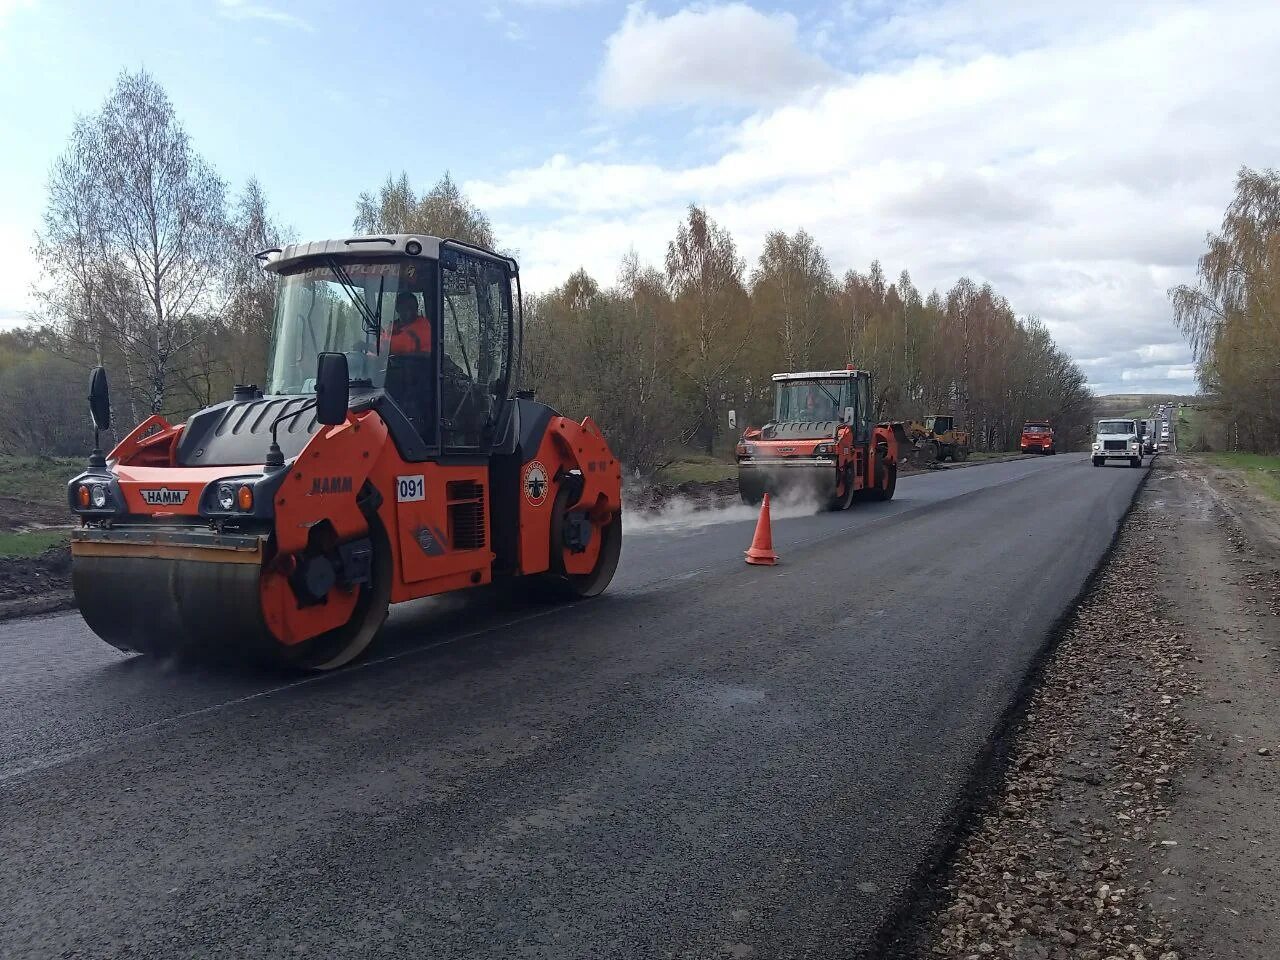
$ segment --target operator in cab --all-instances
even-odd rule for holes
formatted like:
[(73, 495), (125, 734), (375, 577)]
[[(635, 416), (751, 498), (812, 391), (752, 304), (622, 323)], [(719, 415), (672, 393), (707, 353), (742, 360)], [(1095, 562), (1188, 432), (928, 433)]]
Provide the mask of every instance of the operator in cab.
[(834, 419), (839, 419), (833, 414), (834, 404), (831, 396), (816, 385), (811, 385), (808, 389), (803, 414), (805, 419), (812, 421), (822, 421)]
[(409, 291), (401, 291), (397, 296), (395, 304), (395, 315), (392, 327), (382, 331), (382, 345), (385, 351), (391, 354), (424, 354), (429, 355), (432, 351), (432, 330), (430, 322), (419, 310), (418, 296)]

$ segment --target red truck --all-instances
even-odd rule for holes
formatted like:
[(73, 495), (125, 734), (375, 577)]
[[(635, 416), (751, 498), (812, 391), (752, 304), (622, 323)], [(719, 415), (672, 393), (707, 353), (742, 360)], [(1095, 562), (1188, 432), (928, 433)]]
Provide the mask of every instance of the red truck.
[(1043, 454), (1056, 454), (1055, 437), (1054, 432), (1050, 424), (1044, 421), (1029, 421), (1024, 424), (1020, 441), (1020, 449), (1023, 454), (1035, 452)]

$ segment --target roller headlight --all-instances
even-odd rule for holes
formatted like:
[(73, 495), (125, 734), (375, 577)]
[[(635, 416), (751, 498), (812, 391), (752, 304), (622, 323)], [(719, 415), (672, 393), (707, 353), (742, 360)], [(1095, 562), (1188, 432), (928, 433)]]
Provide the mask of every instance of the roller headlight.
[(217, 492), (217, 500), (219, 508), (226, 512), (233, 512), (236, 508), (236, 491), (233, 484), (225, 483), (219, 485)]
[(831, 443), (820, 443), (814, 449), (814, 455), (831, 455), (834, 451), (834, 445)]
[(202, 499), (202, 513), (216, 515), (254, 515), (257, 496), (255, 484), (261, 478), (253, 477), (220, 479), (206, 487)]
[(115, 511), (116, 498), (111, 491), (111, 483), (96, 477), (90, 477), (82, 482), (76, 483), (72, 491), (71, 506), (74, 511), (86, 513), (106, 513)]

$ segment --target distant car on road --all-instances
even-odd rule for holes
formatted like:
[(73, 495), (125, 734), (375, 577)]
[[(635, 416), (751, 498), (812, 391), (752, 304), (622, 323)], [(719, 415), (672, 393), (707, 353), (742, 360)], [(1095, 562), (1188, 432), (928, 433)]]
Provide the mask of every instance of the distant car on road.
[(1141, 467), (1143, 455), (1139, 426), (1139, 421), (1131, 419), (1105, 419), (1097, 422), (1092, 450), (1092, 462), (1095, 467), (1101, 467), (1109, 460), (1127, 460), (1132, 467)]

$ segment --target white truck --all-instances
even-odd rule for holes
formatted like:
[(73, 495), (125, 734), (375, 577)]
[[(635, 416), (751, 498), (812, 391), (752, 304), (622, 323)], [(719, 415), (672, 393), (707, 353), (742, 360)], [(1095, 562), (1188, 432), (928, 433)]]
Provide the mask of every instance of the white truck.
[(1143, 442), (1142, 444), (1144, 452), (1149, 455), (1153, 455), (1157, 453), (1158, 434), (1158, 419), (1147, 419), (1145, 422), (1145, 431), (1142, 438)]
[(1092, 449), (1092, 462), (1095, 467), (1100, 467), (1110, 460), (1127, 460), (1132, 467), (1142, 467), (1143, 450), (1138, 421), (1131, 419), (1105, 419), (1097, 422)]

